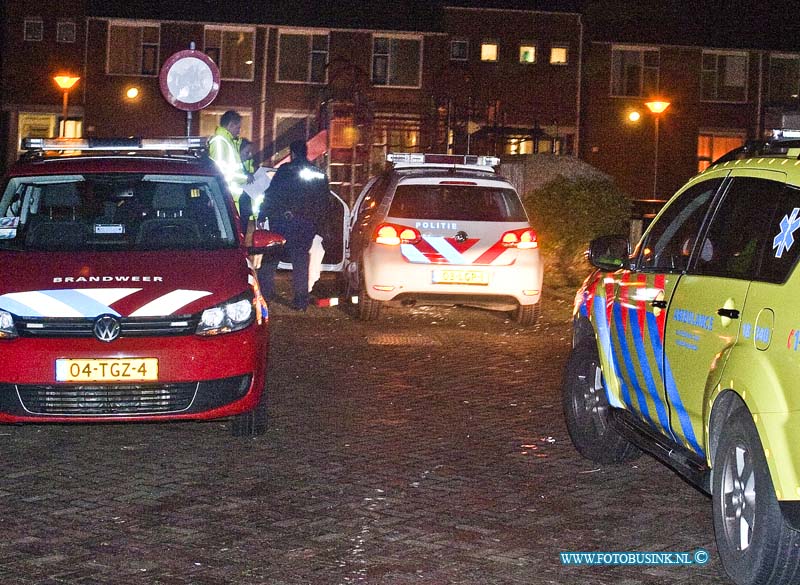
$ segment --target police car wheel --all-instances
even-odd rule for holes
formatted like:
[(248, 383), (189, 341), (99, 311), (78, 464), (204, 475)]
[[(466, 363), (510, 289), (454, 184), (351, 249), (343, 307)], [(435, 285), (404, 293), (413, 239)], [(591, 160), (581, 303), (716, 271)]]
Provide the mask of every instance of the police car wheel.
[(369, 297), (367, 290), (364, 274), (363, 267), (359, 268), (359, 291), (358, 316), (360, 320), (369, 321), (377, 319), (380, 315), (384, 302), (375, 300)]
[(618, 463), (634, 459), (641, 455), (641, 451), (616, 431), (611, 425), (609, 405), (603, 384), (599, 358), (596, 348), (588, 343), (574, 348), (566, 365), (562, 387), (563, 408), (568, 431), (573, 444), (578, 452), (585, 458), (600, 463)]
[(234, 416), (231, 422), (231, 435), (235, 437), (253, 437), (263, 435), (266, 431), (268, 427), (268, 416), (266, 402), (266, 391), (264, 391), (256, 407), (251, 411)]
[(800, 533), (790, 528), (784, 520), (772, 483), (765, 455), (753, 420), (747, 408), (740, 408), (725, 423), (714, 458), (712, 486), (713, 520), (718, 550), (724, 569), (737, 585), (754, 585), (758, 583), (782, 584), (797, 583), (800, 576)]
[(537, 323), (540, 315), (541, 301), (532, 305), (519, 305), (512, 313), (512, 319), (518, 324), (522, 326), (531, 326)]

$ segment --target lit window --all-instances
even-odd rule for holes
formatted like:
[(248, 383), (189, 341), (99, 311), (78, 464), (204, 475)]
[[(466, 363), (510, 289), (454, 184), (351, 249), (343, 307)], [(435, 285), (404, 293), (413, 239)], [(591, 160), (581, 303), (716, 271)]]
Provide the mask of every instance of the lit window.
[(207, 108), (200, 110), (200, 130), (199, 135), (204, 136), (212, 136), (219, 125), (219, 121), (224, 112), (230, 109), (235, 109), (242, 117), (242, 122), (240, 135), (244, 137), (252, 137), (253, 117), (251, 110), (239, 107), (234, 108), (221, 106), (213, 109)]
[(374, 36), (373, 41), (372, 68), (371, 78), (373, 85), (397, 87), (420, 87), (422, 45), (419, 37), (403, 37)]
[(725, 133), (705, 132), (701, 132), (698, 137), (697, 157), (698, 161), (698, 172), (705, 170), (713, 162), (725, 154), (744, 145), (745, 141), (745, 132), (729, 132)]
[(645, 97), (658, 94), (660, 53), (658, 49), (654, 48), (620, 47), (612, 47), (611, 76), (611, 96), (622, 96)]
[(107, 73), (113, 74), (148, 75), (154, 76), (158, 74), (158, 58), (160, 35), (160, 27), (156, 25), (141, 26), (123, 23), (109, 22)]
[(499, 55), (499, 46), (497, 42), (490, 41), (486, 41), (481, 44), (481, 61), (492, 62), (498, 61)]
[(550, 64), (557, 65), (566, 65), (568, 62), (568, 47), (564, 46), (552, 46), (550, 53)]
[(289, 32), (279, 32), (279, 50), (278, 81), (298, 82), (323, 84), (327, 82), (327, 66), (329, 46), (329, 37), (327, 33), (319, 34), (312, 34)]
[(465, 61), (468, 59), (468, 41), (464, 40), (452, 40), (450, 46), (450, 60)]
[(61, 21), (57, 23), (56, 40), (60, 43), (74, 43), (76, 40), (76, 26), (74, 22), (70, 21)]
[(220, 27), (205, 26), (205, 53), (217, 64), (222, 79), (245, 81), (252, 81), (254, 77), (255, 39), (255, 32), (254, 28)]
[(536, 46), (533, 44), (524, 44), (520, 46), (519, 55), (519, 59), (520, 63), (531, 64), (536, 62)]
[(24, 41), (42, 41), (43, 37), (43, 20), (36, 18), (31, 19), (25, 19), (24, 24)]
[(744, 102), (747, 98), (747, 86), (748, 54), (743, 52), (728, 52), (704, 51), (702, 58), (702, 101), (739, 102)]

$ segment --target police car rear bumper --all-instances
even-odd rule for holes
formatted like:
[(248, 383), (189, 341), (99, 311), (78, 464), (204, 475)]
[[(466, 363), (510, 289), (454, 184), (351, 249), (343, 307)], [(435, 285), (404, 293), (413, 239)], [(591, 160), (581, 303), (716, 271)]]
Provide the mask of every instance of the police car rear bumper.
[[(372, 246), (364, 257), (365, 284), (370, 297), (378, 301), (438, 299), (442, 300), (451, 299), (462, 304), (465, 297), (492, 302), (492, 298), (505, 299), (504, 303), (528, 305), (540, 302), (543, 272), (538, 250), (521, 251), (512, 265), (481, 265), (421, 264), (411, 263), (402, 258), (397, 247)], [(446, 284), (434, 282), (434, 270), (446, 270), (484, 273), (488, 280), (488, 284)]]

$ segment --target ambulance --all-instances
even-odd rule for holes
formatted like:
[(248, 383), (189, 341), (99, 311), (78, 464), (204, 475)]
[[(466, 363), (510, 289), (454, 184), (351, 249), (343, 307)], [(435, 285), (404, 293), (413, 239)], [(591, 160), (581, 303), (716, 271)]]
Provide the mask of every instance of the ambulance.
[[(800, 309), (800, 268), (800, 132), (782, 131), (763, 144), (750, 144), (721, 158), (682, 187), (657, 216), (631, 254), (627, 239), (608, 235), (591, 242), (588, 259), (598, 270), (589, 276), (575, 297), (573, 348), (564, 373), (563, 406), (568, 432), (578, 452), (592, 461), (605, 464), (630, 462), (644, 451), (656, 457), (711, 497), (713, 523), (718, 553), (726, 573), (739, 585), (800, 583)], [(673, 522), (680, 522), (679, 502), (663, 514)], [(632, 547), (664, 547), (665, 542), (633, 542)]]
[(266, 382), (269, 312), (248, 259), (248, 254), (276, 254), (284, 239), (267, 231), (257, 230), (247, 246), (239, 230), (237, 213), (222, 176), (203, 154), (205, 142), (202, 138), (159, 139), (25, 139), (25, 154), (4, 179), (0, 198), (0, 423), (199, 420), (229, 417), (232, 435), (254, 436), (266, 430)]

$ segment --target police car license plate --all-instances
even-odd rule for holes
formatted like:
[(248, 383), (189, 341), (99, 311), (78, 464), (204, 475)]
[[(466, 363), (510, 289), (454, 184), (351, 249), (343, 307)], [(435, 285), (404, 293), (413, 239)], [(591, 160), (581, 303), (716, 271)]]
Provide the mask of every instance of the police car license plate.
[(102, 382), (125, 381), (135, 382), (140, 381), (154, 381), (158, 379), (158, 358), (114, 358), (110, 359), (56, 359), (56, 382)]
[(433, 271), (433, 276), (432, 280), (434, 284), (457, 284), (480, 285), (489, 285), (489, 275), (486, 271), (472, 270), (457, 270), (439, 269)]

